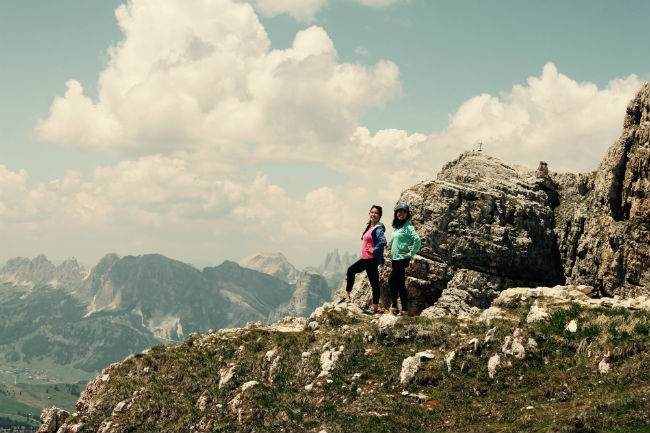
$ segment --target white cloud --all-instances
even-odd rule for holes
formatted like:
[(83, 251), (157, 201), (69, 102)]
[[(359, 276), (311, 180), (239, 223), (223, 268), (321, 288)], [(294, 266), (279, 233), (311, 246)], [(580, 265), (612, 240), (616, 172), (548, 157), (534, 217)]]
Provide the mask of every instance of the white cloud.
[(137, 0), (118, 8), (116, 15), (126, 38), (110, 50), (111, 62), (101, 75), (99, 97), (96, 103), (88, 99), (78, 81), (70, 80), (65, 95), (54, 100), (48, 118), (38, 122), (35, 135), (41, 140), (82, 148), (107, 149), (125, 154), (138, 155), (210, 148), (246, 157), (250, 143), (262, 154), (272, 154), (279, 158), (309, 153), (316, 143), (339, 144), (355, 130), (357, 121), (368, 107), (378, 106), (400, 90), (397, 65), (384, 60), (371, 68), (339, 62), (332, 41), (322, 28), (313, 26), (299, 32), (291, 48), (270, 51), (267, 35), (250, 6), (226, 0), (188, 3), (180, 0), (167, 0), (164, 7), (151, 0)]
[(608, 148), (620, 134), (626, 105), (641, 86), (641, 81), (635, 75), (610, 81), (605, 89), (600, 90), (592, 83), (579, 83), (560, 73), (554, 64), (548, 63), (544, 66), (541, 76), (528, 78), (528, 86), (515, 85), (510, 93), (503, 94), (501, 99), (487, 94), (477, 96), (465, 102), (450, 119), (450, 125), (444, 133), (431, 135), (430, 140), (434, 146), (448, 147), (454, 142), (457, 148), (470, 149), (475, 141), (482, 140), (486, 151), (505, 160), (535, 166), (539, 160), (546, 160), (551, 170), (580, 172), (595, 169)]

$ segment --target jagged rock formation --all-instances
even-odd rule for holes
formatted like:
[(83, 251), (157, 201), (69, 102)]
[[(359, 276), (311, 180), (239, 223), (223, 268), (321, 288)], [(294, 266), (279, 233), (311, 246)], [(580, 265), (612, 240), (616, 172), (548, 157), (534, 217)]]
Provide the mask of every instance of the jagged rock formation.
[[(599, 295), (635, 296), (650, 293), (650, 122), (649, 87), (647, 82), (628, 106), (622, 137), (613, 144), (596, 172), (588, 174), (552, 173), (545, 162), (541, 162), (537, 170), (509, 164), (479, 152), (467, 152), (445, 165), (435, 181), (424, 181), (405, 190), (397, 201), (411, 205), (414, 224), (423, 241), (421, 250), (413, 259), (407, 271), (407, 288), (410, 298), (409, 312), (417, 314), (432, 305), (436, 315), (458, 314), (473, 307), (486, 308), (499, 292), (510, 287), (564, 284), (584, 284), (594, 286)], [(364, 307), (370, 304), (370, 288), (365, 278), (358, 278), (352, 298)], [(382, 302), (386, 305), (390, 302), (387, 280), (390, 269), (390, 262), (381, 272)]]
[(556, 211), (556, 232), (567, 283), (594, 285), (604, 294), (627, 296), (638, 294), (647, 294), (650, 289), (650, 85), (646, 82), (634, 99), (628, 104), (622, 135), (611, 147), (595, 173), (558, 176), (562, 200)]
[(328, 284), (334, 291), (339, 287), (346, 277), (347, 268), (359, 258), (360, 254), (356, 255), (346, 251), (342, 255), (337, 248), (327, 254), (322, 264), (317, 268), (326, 279)]
[(274, 276), (289, 283), (295, 283), (299, 273), (297, 269), (290, 263), (282, 253), (276, 252), (278, 253), (257, 253), (242, 259), (239, 263), (240, 266), (251, 269)]
[[(357, 305), (328, 303), (318, 308), (308, 319), (287, 318), (276, 324), (250, 323), (244, 328), (215, 331), (204, 335), (194, 334), (183, 343), (155, 347), (110, 366), (88, 385), (76, 405), (76, 412), (57, 424), (60, 432), (72, 430), (85, 432), (154, 431), (162, 432), (345, 431), (579, 431), (643, 430), (650, 422), (650, 413), (647, 399), (650, 304), (647, 297), (630, 302), (611, 297), (595, 305), (586, 295), (592, 287), (515, 288), (502, 292), (496, 300), (500, 316), (485, 321), (480, 310), (454, 319), (433, 319), (383, 315), (378, 319), (363, 313)], [(544, 310), (546, 317), (536, 321), (524, 320), (534, 308)], [(46, 409), (42, 431), (51, 431), (53, 409)]]
[(75, 258), (70, 258), (58, 266), (53, 265), (44, 255), (40, 255), (32, 260), (22, 257), (11, 258), (0, 271), (0, 284), (6, 284), (31, 289), (37, 286), (49, 285), (54, 287), (63, 286), (75, 289), (79, 287), (82, 281), (88, 272), (78, 264)]

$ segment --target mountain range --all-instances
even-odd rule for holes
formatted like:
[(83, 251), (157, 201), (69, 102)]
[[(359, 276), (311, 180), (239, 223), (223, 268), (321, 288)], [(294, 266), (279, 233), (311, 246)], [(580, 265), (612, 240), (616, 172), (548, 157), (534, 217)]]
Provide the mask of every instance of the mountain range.
[(111, 363), (160, 343), (183, 340), (195, 332), (205, 333), (212, 329), (240, 327), (251, 321), (274, 321), (285, 316), (307, 316), (318, 306), (331, 299), (332, 290), (322, 275), (311, 267), (299, 272), (279, 253), (270, 257), (281, 261), (265, 260), (268, 266), (279, 268), (280, 264), (288, 271), (284, 274), (271, 275), (227, 261), (218, 266), (199, 269), (185, 263), (156, 254), (121, 257), (115, 254), (107, 254), (90, 270), (83, 269), (73, 257), (56, 266), (43, 255), (30, 259), (18, 257), (9, 260), (0, 271), (0, 381), (13, 382), (17, 377), (22, 381), (74, 381), (87, 379)]

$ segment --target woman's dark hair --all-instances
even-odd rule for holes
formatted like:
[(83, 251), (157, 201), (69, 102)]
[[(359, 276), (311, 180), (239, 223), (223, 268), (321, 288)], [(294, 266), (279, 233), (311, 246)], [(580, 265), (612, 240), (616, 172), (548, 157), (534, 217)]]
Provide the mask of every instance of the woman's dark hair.
[[(398, 229), (402, 227), (405, 223), (411, 219), (411, 215), (410, 210), (406, 211), (406, 218), (402, 221), (398, 219), (397, 214), (398, 210), (395, 210), (394, 214), (394, 218), (392, 223), (392, 227), (396, 229)], [(405, 209), (400, 209), (403, 210)]]
[[(379, 216), (378, 222), (379, 220), (380, 222), (382, 215), (382, 207), (377, 205), (372, 205), (370, 209), (371, 212), (373, 208), (374, 209), (377, 209)], [(363, 232), (361, 239), (363, 239), (363, 237), (367, 231), (368, 231), (371, 226), (371, 221), (369, 220), (367, 225), (364, 231)]]

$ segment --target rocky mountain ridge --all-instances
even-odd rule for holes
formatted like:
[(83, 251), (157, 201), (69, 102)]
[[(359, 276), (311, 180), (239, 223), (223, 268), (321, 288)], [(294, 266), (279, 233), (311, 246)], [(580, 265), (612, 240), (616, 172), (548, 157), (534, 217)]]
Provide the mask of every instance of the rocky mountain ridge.
[(331, 300), (331, 291), (322, 275), (309, 271), (299, 272), (296, 284), (291, 284), (269, 275), (245, 268), (227, 261), (218, 266), (199, 269), (161, 255), (125, 256), (107, 254), (88, 272), (71, 259), (56, 267), (43, 256), (33, 259), (17, 258), (9, 260), (0, 273), (0, 374), (21, 376), (22, 381), (38, 377), (71, 381), (87, 378), (107, 365), (128, 355), (164, 341), (181, 341), (193, 332), (207, 332), (214, 329), (242, 326), (249, 321), (274, 321), (286, 315), (307, 315), (324, 302)]
[[(487, 308), (498, 293), (510, 287), (564, 284), (584, 284), (593, 286), (600, 295), (638, 296), (650, 294), (650, 144), (648, 140), (650, 125), (649, 87), (647, 82), (628, 105), (621, 137), (612, 145), (595, 173), (579, 174), (549, 172), (546, 162), (541, 162), (537, 170), (510, 164), (480, 152), (466, 152), (445, 165), (435, 180), (424, 181), (405, 190), (397, 201), (410, 204), (412, 220), (422, 240), (422, 247), (407, 270), (407, 288), (410, 300), (409, 311), (416, 314), (432, 306), (440, 316), (466, 311), (472, 307)], [(366, 308), (370, 302), (368, 282), (358, 278), (352, 298)], [(390, 269), (390, 259), (386, 251), (387, 266), (381, 271), (382, 303), (390, 303), (387, 280)]]
[(22, 257), (16, 257), (7, 261), (0, 271), (0, 281), (4, 283), (10, 283), (15, 286), (22, 287), (29, 290), (37, 286), (49, 285), (53, 287), (63, 286), (68, 287), (78, 287), (83, 279), (87, 276), (88, 272), (78, 264), (77, 260), (73, 257), (69, 258), (58, 266), (56, 266), (52, 263), (42, 254), (32, 260)]

